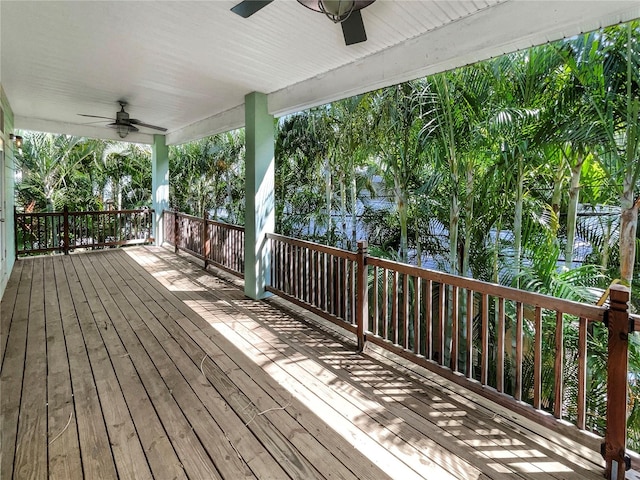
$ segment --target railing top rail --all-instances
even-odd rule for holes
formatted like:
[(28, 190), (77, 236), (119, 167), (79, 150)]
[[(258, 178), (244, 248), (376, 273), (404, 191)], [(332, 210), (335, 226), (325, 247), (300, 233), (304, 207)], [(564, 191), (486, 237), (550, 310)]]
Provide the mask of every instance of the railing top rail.
[(185, 218), (192, 220), (199, 221), (201, 222), (205, 220), (204, 219), (203, 217), (199, 217), (192, 215), (184, 213), (178, 212), (174, 212), (177, 216)]
[(90, 211), (68, 212), (69, 215), (89, 215), (112, 214), (121, 214), (144, 213), (154, 213), (154, 209), (130, 209), (126, 210), (110, 210), (94, 211)]
[(630, 314), (630, 319), (632, 323), (631, 325), (633, 328), (632, 332), (640, 332), (640, 315), (636, 314)]
[(210, 225), (214, 225), (221, 226), (221, 227), (233, 230), (241, 231), (245, 232), (245, 227), (243, 226), (228, 223), (221, 221), (209, 219), (208, 218), (207, 223)]
[(14, 214), (18, 217), (41, 217), (62, 216), (63, 212), (17, 212)]
[(367, 265), (376, 266), (397, 271), (401, 273), (442, 283), (454, 285), (476, 292), (499, 297), (546, 309), (559, 311), (568, 314), (586, 318), (591, 321), (602, 321), (607, 307), (590, 305), (537, 293), (526, 291), (473, 279), (427, 269), (375, 257), (366, 257)]
[[(73, 215), (77, 216), (86, 215), (114, 214), (146, 213), (152, 213), (155, 211), (152, 209), (135, 209), (133, 210), (113, 210), (91, 211), (69, 211), (67, 215)], [(62, 211), (58, 211), (56, 212), (16, 212), (16, 216), (43, 216), (41, 217), (50, 216), (60, 216), (65, 213)]]
[(357, 253), (333, 247), (323, 245), (313, 242), (300, 240), (285, 236), (273, 233), (268, 233), (267, 238), (283, 242), (291, 245), (305, 247), (341, 258), (343, 258), (354, 261), (357, 261)]

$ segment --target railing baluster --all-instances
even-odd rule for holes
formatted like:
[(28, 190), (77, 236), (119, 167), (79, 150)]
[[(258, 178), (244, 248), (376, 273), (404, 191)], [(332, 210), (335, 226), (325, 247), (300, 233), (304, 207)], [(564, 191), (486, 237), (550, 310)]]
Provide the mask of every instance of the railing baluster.
[(466, 320), (467, 324), (466, 339), (466, 374), (467, 378), (473, 378), (473, 334), (474, 302), (473, 304), (474, 297), (472, 289), (467, 289), (467, 301)]
[(413, 276), (414, 297), (413, 328), (413, 353), (420, 355), (420, 340), (421, 336), (420, 331), (420, 311), (421, 297), (420, 299), (421, 280), (419, 276)]
[(516, 372), (514, 397), (517, 401), (522, 399), (522, 372), (523, 350), (523, 304), (520, 302), (516, 302), (516, 349), (515, 368)]
[(439, 282), (439, 300), (438, 323), (438, 344), (439, 352), (435, 352), (438, 354), (438, 363), (443, 366), (445, 365), (445, 353), (446, 331), (445, 317), (446, 315), (446, 286), (443, 282)]
[(408, 350), (409, 346), (409, 286), (409, 277), (407, 274), (403, 274), (402, 277), (403, 278), (402, 285), (402, 294), (403, 306), (402, 310), (403, 328), (403, 347)]
[(340, 297), (338, 306), (340, 314), (337, 316), (343, 319), (346, 319), (346, 314), (345, 307), (346, 309), (347, 283), (347, 276), (346, 265), (343, 258), (337, 258), (340, 273), (339, 276), (340, 287), (339, 291)]
[(392, 339), (394, 345), (398, 345), (399, 341), (398, 330), (398, 309), (399, 305), (398, 296), (398, 284), (399, 276), (398, 272), (394, 270), (392, 273), (393, 282), (392, 285), (392, 310), (391, 314), (392, 318), (391, 326), (392, 330)]
[(504, 366), (505, 344), (505, 299), (502, 297), (498, 297), (498, 314), (497, 337), (497, 343), (496, 347), (497, 351), (496, 386), (498, 392), (504, 392)]
[(557, 310), (556, 315), (555, 340), (555, 353), (554, 376), (554, 388), (555, 392), (554, 399), (554, 416), (559, 419), (562, 419), (564, 395), (563, 396), (564, 388), (563, 382), (564, 372), (563, 366), (564, 356), (564, 330), (563, 313)]
[(586, 391), (587, 369), (587, 319), (582, 317), (579, 320), (578, 345), (578, 382), (577, 405), (577, 427), (584, 430), (586, 426)]
[(379, 321), (378, 314), (379, 316), (379, 283), (379, 271), (378, 266), (373, 266), (373, 277), (372, 314), (372, 323), (371, 327), (373, 335), (378, 335), (379, 333), (378, 329)]
[(489, 296), (486, 294), (482, 294), (482, 311), (481, 324), (482, 332), (481, 336), (482, 346), (481, 380), (482, 385), (487, 385), (488, 381), (489, 350)]
[(389, 302), (388, 293), (388, 278), (387, 269), (383, 267), (382, 272), (383, 289), (382, 294), (382, 317), (381, 322), (382, 334), (382, 338), (389, 339), (388, 324), (388, 300)]
[(534, 408), (539, 409), (541, 408), (542, 374), (542, 311), (541, 307), (536, 306), (535, 311), (535, 326), (534, 349), (534, 370), (533, 403)]
[(433, 310), (432, 306), (433, 296), (433, 287), (431, 279), (427, 279), (426, 283), (425, 306), (425, 357), (431, 360), (433, 359)]
[(452, 288), (452, 305), (451, 320), (452, 326), (451, 335), (452, 337), (451, 342), (450, 363), (450, 367), (454, 372), (458, 370), (458, 348), (459, 334), (458, 330), (459, 326), (458, 317), (459, 291), (458, 287), (454, 285)]

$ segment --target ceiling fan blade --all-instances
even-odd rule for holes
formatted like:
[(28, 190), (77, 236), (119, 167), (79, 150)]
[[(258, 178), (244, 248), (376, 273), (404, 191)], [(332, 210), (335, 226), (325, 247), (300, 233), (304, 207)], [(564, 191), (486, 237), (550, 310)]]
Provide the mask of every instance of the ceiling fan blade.
[(77, 114), (80, 116), (92, 118), (97, 118), (109, 120), (113, 120), (113, 118), (111, 117), (106, 117), (93, 115), (83, 114)]
[(232, 7), (231, 11), (239, 15), (244, 18), (247, 18), (257, 12), (264, 7), (274, 0), (245, 0)]
[(346, 46), (363, 42), (367, 40), (366, 32), (360, 11), (353, 11), (349, 17), (341, 23)]
[(157, 130), (165, 132), (167, 129), (162, 127), (156, 126), (149, 124), (144, 123), (139, 120), (135, 119), (131, 119), (130, 118), (129, 123), (133, 125), (138, 125), (143, 127)]

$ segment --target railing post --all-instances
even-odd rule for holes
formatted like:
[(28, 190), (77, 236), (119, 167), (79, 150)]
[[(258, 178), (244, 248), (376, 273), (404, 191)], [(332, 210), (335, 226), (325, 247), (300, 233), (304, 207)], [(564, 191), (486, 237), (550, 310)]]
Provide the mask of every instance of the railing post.
[(368, 280), (366, 259), (368, 247), (367, 241), (358, 241), (357, 260), (357, 279), (356, 310), (357, 344), (358, 352), (363, 352), (365, 343), (365, 324), (368, 314)]
[(626, 436), (628, 377), (628, 336), (630, 332), (629, 309), (628, 304), (630, 296), (630, 291), (628, 287), (621, 285), (611, 285), (610, 290), (610, 305), (608, 313), (608, 349), (607, 372), (607, 409), (604, 454), (606, 462), (605, 477), (610, 480), (624, 480), (626, 468)]
[(67, 255), (69, 254), (69, 245), (70, 241), (69, 228), (69, 215), (68, 208), (65, 204), (63, 211), (63, 228), (64, 254)]
[(205, 271), (208, 265), (210, 252), (209, 230), (208, 227), (208, 214), (205, 208), (203, 214), (203, 247), (204, 267)]
[(178, 253), (179, 247), (179, 214), (177, 209), (175, 209), (174, 212), (174, 253)]
[[(19, 224), (18, 217), (17, 208), (14, 204), (14, 230), (15, 252), (15, 259), (18, 260), (19, 256), (19, 247), (18, 243), (19, 239), (18, 232)], [(24, 239), (25, 235), (24, 233), (24, 229), (22, 229), (23, 249), (24, 247)]]

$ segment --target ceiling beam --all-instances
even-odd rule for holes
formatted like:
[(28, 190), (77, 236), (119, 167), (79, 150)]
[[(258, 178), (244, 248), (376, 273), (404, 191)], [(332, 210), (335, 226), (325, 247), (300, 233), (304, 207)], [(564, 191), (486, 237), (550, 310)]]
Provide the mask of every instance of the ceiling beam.
[(27, 130), (84, 137), (107, 140), (111, 140), (152, 145), (153, 141), (153, 135), (139, 132), (129, 133), (125, 139), (120, 138), (115, 129), (90, 125), (83, 125), (45, 120), (41, 119), (25, 118), (16, 115), (14, 122), (14, 129), (21, 130)]
[(170, 132), (167, 136), (167, 145), (175, 145), (196, 140), (212, 135), (225, 132), (244, 127), (245, 122), (244, 113), (244, 102), (243, 104), (221, 113), (204, 119), (177, 130)]
[[(509, 0), (438, 29), (376, 53), (364, 59), (283, 89), (269, 95), (269, 113), (275, 116), (281, 116), (366, 92), (445, 71), (537, 45), (543, 44), (634, 19), (640, 17), (640, 2), (634, 1), (599, 0), (591, 1), (524, 1)], [(550, 25), (541, 31), (540, 25)]]

